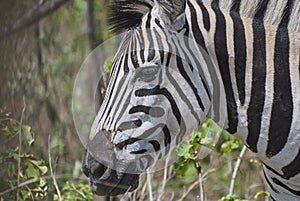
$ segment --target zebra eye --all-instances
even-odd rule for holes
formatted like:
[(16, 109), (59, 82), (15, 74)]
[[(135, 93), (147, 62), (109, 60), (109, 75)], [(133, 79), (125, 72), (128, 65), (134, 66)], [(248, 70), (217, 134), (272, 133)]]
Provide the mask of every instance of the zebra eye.
[(153, 66), (149, 67), (144, 67), (140, 68), (140, 70), (137, 75), (137, 79), (138, 79), (145, 82), (149, 82), (155, 79), (157, 74), (159, 70), (160, 69), (156, 66)]

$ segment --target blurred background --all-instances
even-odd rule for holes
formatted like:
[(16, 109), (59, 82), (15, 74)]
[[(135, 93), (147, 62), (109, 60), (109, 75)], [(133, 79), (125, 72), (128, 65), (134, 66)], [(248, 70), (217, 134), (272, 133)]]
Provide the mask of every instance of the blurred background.
[[(142, 176), (139, 189), (135, 192), (114, 198), (93, 196), (87, 178), (82, 174), (81, 165), (84, 148), (77, 136), (72, 117), (72, 95), (75, 78), (80, 66), (91, 51), (106, 40), (114, 36), (107, 24), (108, 7), (110, 0), (0, 0), (0, 143), (0, 200), (75, 200), (219, 200), (268, 200), (264, 189), (260, 164), (256, 157), (242, 147), (240, 141), (222, 131), (210, 120), (177, 148), (179, 159), (175, 164), (167, 164), (164, 169), (147, 175)], [(209, 156), (199, 159), (197, 152), (198, 146), (205, 146), (214, 150)], [(105, 92), (106, 83), (99, 83), (98, 93), (96, 99), (100, 103)], [(211, 138), (217, 132), (222, 133), (218, 143), (211, 144)], [(104, 72), (100, 76), (108, 77), (109, 72)], [(162, 163), (169, 160), (166, 156)], [(240, 166), (237, 161), (241, 162)]]

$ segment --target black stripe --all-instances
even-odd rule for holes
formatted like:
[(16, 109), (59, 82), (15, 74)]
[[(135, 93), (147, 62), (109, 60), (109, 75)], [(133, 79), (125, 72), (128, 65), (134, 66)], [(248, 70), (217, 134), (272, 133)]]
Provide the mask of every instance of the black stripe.
[(152, 49), (148, 49), (148, 62), (150, 62), (154, 59), (155, 55), (155, 51), (153, 47), (155, 46), (152, 44), (150, 44), (150, 48)]
[(152, 19), (151, 13), (148, 13), (146, 23), (146, 27), (144, 28), (150, 29), (151, 27), (151, 17)]
[(265, 164), (264, 165), (268, 170), (281, 177), (288, 180), (289, 179), (292, 177), (293, 177), (300, 173), (300, 168), (299, 170), (300, 164), (300, 150), (297, 155), (291, 163), (284, 167), (282, 169), (283, 174), (281, 174), (279, 173), (269, 166)]
[[(123, 58), (124, 60), (124, 55), (122, 55), (119, 60), (114, 63), (113, 68), (110, 75), (109, 80), (110, 78), (109, 86), (108, 84), (107, 90), (105, 95), (106, 103), (105, 107), (101, 106), (101, 108), (105, 108), (104, 112), (103, 110), (103, 116), (100, 118), (105, 119), (108, 117), (106, 116), (104, 116), (105, 112), (106, 111), (108, 106), (110, 107), (110, 109), (111, 111), (111, 106), (109, 104), (112, 98), (112, 95), (115, 88), (116, 83), (117, 79), (112, 79), (113, 75), (115, 76), (113, 77), (117, 77), (121, 69), (119, 66), (120, 65), (121, 65)], [(107, 115), (109, 115), (110, 111), (109, 112), (107, 112)]]
[(204, 6), (202, 1), (200, 2), (201, 1), (197, 1), (197, 2), (200, 7), (202, 15), (204, 28), (208, 31), (210, 30), (211, 26), (210, 21), (210, 17), (208, 12), (205, 6)]
[(131, 53), (131, 58), (133, 65), (133, 66), (136, 70), (137, 67), (138, 69), (139, 67), (137, 56), (137, 51), (136, 50), (132, 50)]
[[(145, 63), (145, 49), (141, 49), (140, 52), (141, 62), (144, 63)], [(141, 47), (144, 48), (146, 47)]]
[(270, 180), (268, 178), (264, 170), (264, 177), (269, 187), (276, 193), (278, 193), (278, 192), (274, 187)]
[(147, 130), (142, 134), (139, 136), (139, 139), (145, 140), (146, 139), (150, 136), (158, 129), (163, 129), (163, 128), (165, 125), (161, 123), (162, 124), (155, 125), (157, 126), (152, 127)]
[(170, 151), (171, 137), (169, 130), (167, 126), (164, 126), (163, 130), (164, 134), (164, 140), (165, 150), (166, 148), (165, 154), (166, 154)]
[(155, 22), (159, 27), (159, 28), (163, 30), (164, 29), (160, 23), (160, 21), (156, 18), (155, 17)]
[(180, 132), (177, 137), (177, 142), (175, 143), (179, 143), (179, 141), (181, 141), (183, 137), (186, 132), (186, 125), (184, 119), (183, 119), (177, 104), (169, 91), (165, 88), (160, 88), (160, 86), (157, 86), (151, 89), (141, 89), (136, 91), (135, 94), (138, 97), (148, 96), (155, 95), (162, 95), (167, 98), (171, 106), (172, 110), (173, 113), (180, 127)]
[(254, 19), (258, 19), (259, 21), (263, 21), (264, 15), (265, 17), (265, 12), (266, 12), (269, 1), (270, 0), (261, 0), (261, 1), (258, 6), (258, 8), (255, 14)]
[(291, 188), (285, 184), (281, 182), (281, 181), (276, 178), (272, 178), (273, 182), (278, 185), (287, 190), (294, 195), (299, 196), (300, 196), (300, 191), (295, 190)]
[[(176, 49), (180, 48), (185, 49), (182, 51), (184, 55), (184, 58), (191, 58), (187, 60), (190, 61), (194, 61), (196, 66), (192, 66), (192, 64), (190, 63), (188, 63), (190, 68), (193, 73), (194, 69), (194, 68), (198, 68), (199, 73), (200, 73), (199, 75), (206, 91), (207, 95), (211, 101), (211, 99), (210, 92), (208, 86), (208, 85), (205, 79), (203, 79), (204, 74), (202, 71), (201, 66), (198, 60), (200, 59), (196, 58), (195, 53), (194, 55), (195, 50), (192, 50), (190, 45), (189, 44), (189, 36), (187, 35), (188, 36), (183, 38), (184, 42), (185, 43), (179, 46), (175, 46), (178, 48)], [(187, 30), (186, 33), (188, 34), (189, 32), (189, 28), (187, 25), (186, 30)], [(173, 41), (175, 45), (177, 43)], [(195, 47), (197, 46), (196, 44)], [(187, 45), (184, 45), (185, 44)]]
[(207, 52), (208, 52), (206, 47), (205, 44), (204, 38), (200, 30), (197, 20), (197, 16), (196, 11), (192, 4), (189, 1), (187, 2), (191, 12), (191, 16), (192, 30), (194, 36), (197, 43)]
[(156, 95), (161, 95), (165, 96), (168, 100), (172, 108), (172, 111), (176, 118), (179, 125), (180, 125), (182, 121), (182, 117), (176, 102), (175, 101), (171, 94), (168, 90), (164, 88), (160, 88), (159, 84), (158, 86), (155, 87), (151, 89), (140, 89), (134, 92), (137, 97), (149, 96)]
[(290, 19), (290, 17), (292, 10), (292, 5), (293, 7), (294, 0), (288, 0), (287, 4), (286, 4), (283, 16), (279, 26), (282, 27), (287, 27)]
[[(116, 120), (115, 122), (119, 122), (122, 117), (127, 109), (130, 102), (130, 100), (132, 97), (133, 90), (132, 89), (126, 98), (125, 103), (124, 101), (124, 105), (121, 109), (121, 111), (116, 119), (116, 117), (115, 116)], [(124, 90), (122, 94), (121, 93), (121, 97), (123, 97), (123, 99), (119, 99), (121, 100), (117, 103), (115, 101), (111, 103), (113, 103), (113, 104), (118, 106), (121, 105), (122, 100), (125, 98), (126, 91), (127, 93), (129, 89), (128, 90)], [(121, 84), (122, 86), (124, 85), (122, 84)], [(118, 97), (117, 95), (116, 97)]]
[[(117, 84), (118, 84), (117, 87), (112, 88), (110, 96), (111, 96), (115, 91), (115, 95), (112, 97), (112, 102), (106, 102), (111, 105), (109, 107), (109, 111), (107, 112), (108, 118), (105, 122), (105, 125), (108, 125), (111, 120), (114, 120), (110, 118), (112, 117), (110, 116), (109, 116), (113, 108), (111, 107), (118, 108), (119, 108), (118, 105), (120, 105), (120, 102), (122, 102), (122, 100), (121, 98), (118, 104), (111, 104), (109, 103), (116, 103), (119, 96), (117, 95), (116, 94), (120, 94), (120, 92), (124, 85), (124, 83), (127, 77), (128, 73), (124, 72), (127, 73), (123, 75), (121, 79)], [(127, 107), (122, 107), (122, 111), (119, 116), (121, 116), (125, 111)], [(126, 101), (125, 100), (125, 105), (127, 103), (131, 96), (131, 94), (127, 97), (127, 101)], [(124, 90), (121, 96), (124, 97), (125, 97), (126, 90)], [(110, 99), (108, 100), (110, 101)]]
[(159, 142), (155, 140), (152, 140), (148, 142), (153, 146), (153, 147), (156, 152), (160, 150), (161, 149), (160, 144)]
[(252, 25), (253, 29), (254, 40), (253, 45), (253, 62), (252, 83), (251, 96), (248, 111), (247, 110), (248, 118), (248, 127), (249, 133), (246, 141), (250, 148), (253, 152), (257, 152), (257, 144), (259, 137), (261, 127), (262, 115), (264, 106), (265, 96), (266, 69), (266, 43), (265, 28), (263, 23), (258, 20), (254, 20)]
[(150, 30), (146, 30), (148, 40), (149, 44), (148, 55), (147, 61), (150, 62), (154, 59), (155, 55), (154, 44), (153, 39), (154, 41), (154, 37), (151, 31)]
[(191, 88), (193, 92), (195, 97), (196, 97), (198, 104), (202, 111), (206, 110), (205, 109), (205, 108), (200, 96), (199, 95), (197, 89), (194, 85), (190, 78), (186, 72), (182, 62), (182, 58), (181, 58), (177, 55), (176, 54), (176, 59), (178, 70), (179, 68), (180, 73), (189, 85)]
[(149, 115), (153, 117), (162, 117), (165, 113), (163, 109), (159, 107), (152, 107), (140, 105), (136, 106), (135, 106), (130, 109), (129, 114), (138, 113), (138, 112), (142, 112)]
[(283, 177), (282, 175), (272, 168), (264, 163), (265, 164), (263, 164), (265, 168), (266, 168), (270, 171), (278, 176)]
[(218, 0), (214, 0), (212, 3), (212, 8), (214, 11), (216, 15), (216, 29), (214, 39), (215, 46), (215, 50), (222, 78), (224, 84), (227, 102), (228, 118), (229, 122), (228, 127), (228, 131), (233, 134), (236, 133), (237, 129), (238, 120), (237, 107), (236, 102), (234, 98), (234, 96), (231, 79), (230, 76), (229, 63), (229, 59), (227, 47), (226, 32), (226, 21), (220, 9), (218, 4)]
[[(177, 91), (177, 92), (180, 97), (188, 107), (190, 109), (191, 113), (198, 122), (200, 123), (200, 118), (199, 120), (198, 114), (199, 113), (195, 112), (194, 107), (190, 101), (190, 100), (187, 96), (182, 90), (178, 83), (177, 82), (173, 77), (169, 71), (169, 70), (168, 66), (166, 69), (166, 73), (167, 77), (170, 82), (174, 87)], [(170, 55), (172, 54), (170, 53), (169, 53)]]
[(245, 98), (245, 87), (246, 67), (246, 42), (244, 25), (239, 13), (238, 12), (240, 5), (240, 0), (239, 1), (235, 1), (235, 2), (232, 8), (235, 10), (231, 10), (230, 15), (233, 21), (234, 29), (234, 42), (235, 62), (235, 74), (236, 78), (239, 97), (242, 106), (243, 104), (244, 106)]
[(202, 75), (199, 75), (203, 84), (204, 87), (207, 95), (209, 99), (210, 100), (211, 100), (211, 96), (209, 88), (207, 82), (203, 77)]
[(300, 150), (299, 150), (297, 155), (291, 163), (286, 166), (282, 168), (283, 173), (283, 177), (286, 179), (290, 179), (290, 178), (295, 176), (300, 173)]
[(136, 138), (131, 138), (126, 140), (125, 140), (117, 144), (115, 144), (115, 148), (116, 147), (120, 149), (123, 149), (124, 146), (129, 145), (141, 140), (142, 139)]
[(158, 61), (162, 62), (159, 64), (162, 65), (164, 61), (164, 49), (162, 43), (162, 38), (154, 26), (153, 30), (155, 33), (156, 37), (159, 50), (160, 56), (160, 60)]
[(271, 157), (279, 153), (283, 149), (287, 142), (292, 122), (293, 112), (293, 98), (292, 94), (290, 74), (289, 65), (289, 37), (287, 28), (281, 27), (277, 30), (276, 39), (274, 65), (275, 70), (274, 75), (274, 95), (272, 109), (270, 125), (269, 132), (269, 140), (266, 152), (267, 157)]
[(232, 6), (230, 10), (231, 12), (235, 12), (239, 14), (240, 10), (241, 0), (234, 0)]
[(143, 154), (147, 152), (149, 150), (143, 149), (136, 151), (132, 151), (129, 153), (134, 154)]
[(140, 32), (139, 37), (137, 37), (140, 47), (140, 52), (139, 52), (142, 64), (143, 63), (145, 63), (145, 47), (146, 49), (145, 45), (145, 41), (148, 40), (146, 36), (143, 36), (145, 35), (141, 32), (143, 31), (138, 31)]
[(118, 128), (118, 130), (122, 132), (123, 131), (136, 128), (140, 127), (142, 125), (142, 121), (139, 119), (138, 120), (128, 121), (126, 122), (122, 122)]

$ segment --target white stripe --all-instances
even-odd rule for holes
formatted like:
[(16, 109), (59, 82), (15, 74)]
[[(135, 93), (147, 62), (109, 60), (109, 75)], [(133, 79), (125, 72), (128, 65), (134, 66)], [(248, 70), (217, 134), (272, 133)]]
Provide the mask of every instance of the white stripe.
[(254, 36), (252, 24), (252, 20), (248, 18), (241, 18), (242, 22), (243, 21), (245, 33), (246, 47), (246, 64), (245, 68), (246, 72), (245, 71), (246, 76), (245, 77), (245, 100), (244, 105), (240, 107), (239, 114), (239, 126), (238, 128), (236, 137), (240, 138), (245, 143), (248, 135), (248, 120), (247, 122), (248, 116), (247, 112), (248, 110), (251, 98), (252, 84), (253, 78), (252, 80), (253, 70), (253, 44)]
[(267, 147), (268, 141), (268, 136), (272, 109), (274, 90), (274, 61), (275, 45), (276, 31), (276, 27), (269, 25), (265, 25), (266, 34), (266, 73), (265, 94), (265, 99), (263, 113), (262, 112), (261, 126), (260, 135), (257, 147), (258, 151), (258, 152), (261, 157), (265, 155), (265, 152)]

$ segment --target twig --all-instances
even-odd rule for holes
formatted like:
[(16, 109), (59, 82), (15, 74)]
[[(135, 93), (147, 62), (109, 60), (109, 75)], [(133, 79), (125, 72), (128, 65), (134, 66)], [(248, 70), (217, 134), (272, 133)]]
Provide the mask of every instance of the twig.
[(149, 197), (149, 201), (153, 201), (153, 194), (151, 182), (151, 176), (150, 169), (148, 168), (146, 173), (147, 175), (147, 181), (148, 187)]
[[(147, 186), (147, 182), (144, 182), (144, 184), (142, 188), (141, 192), (140, 196), (141, 194), (141, 200), (144, 200), (146, 188)], [(147, 180), (147, 179), (146, 178), (146, 180)]]
[(72, 182), (71, 186), (79, 195), (85, 199), (86, 199), (86, 196), (83, 194), (85, 193), (83, 193), (77, 189), (76, 188)]
[[(3, 190), (5, 191), (0, 192), (0, 196), (2, 196), (15, 190), (18, 189), (25, 187), (30, 184), (40, 181), (40, 179), (45, 179), (49, 180), (53, 178), (50, 176), (43, 176), (45, 177), (36, 178), (27, 180), (27, 181), (20, 183), (20, 184), (9, 189)], [(62, 174), (64, 175), (60, 175), (59, 178), (66, 178), (66, 179), (71, 177), (73, 175), (69, 174)], [(86, 180), (85, 178), (84, 180)]]
[(38, 179), (31, 179), (29, 180), (28, 180), (24, 182), (23, 182), (16, 186), (11, 188), (12, 189), (8, 189), (4, 191), (0, 192), (0, 196), (4, 195), (5, 194), (9, 193), (17, 189), (19, 189), (32, 183), (34, 183), (40, 180)]
[(188, 189), (182, 196), (179, 200), (179, 201), (183, 201), (186, 196), (190, 193), (190, 190), (191, 192), (194, 188), (195, 187), (199, 184), (199, 181), (198, 180), (192, 184)]
[(234, 186), (237, 174), (239, 168), (243, 157), (247, 149), (246, 145), (245, 147), (244, 145), (237, 160), (235, 165), (231, 179), (229, 191), (229, 194), (230, 196), (233, 195), (234, 190)]
[(54, 185), (58, 196), (58, 200), (61, 201), (62, 201), (61, 194), (61, 193), (57, 184), (56, 178), (55, 177), (55, 173), (53, 171), (51, 159), (50, 144), (50, 134), (48, 137), (48, 152), (49, 164), (51, 176), (53, 181), (53, 185)]
[(204, 197), (203, 182), (202, 173), (199, 173), (199, 177), (198, 175), (199, 179), (198, 177), (199, 185), (199, 189), (200, 197), (200, 201), (204, 201)]
[[(18, 187), (20, 183), (21, 167), (21, 157), (22, 141), (22, 131), (23, 119), (26, 108), (26, 105), (25, 98), (23, 95), (23, 107), (21, 115), (20, 125), (19, 132), (19, 144), (18, 157), (19, 155), (18, 160), (18, 168), (17, 181), (17, 185)], [(19, 188), (17, 191), (17, 201), (19, 200)]]
[(159, 195), (157, 200), (160, 201), (164, 193), (165, 188), (167, 180), (168, 172), (168, 165), (171, 154), (171, 153), (170, 151), (166, 158), (165, 163), (164, 170), (164, 174), (163, 178), (162, 187), (161, 187)]

